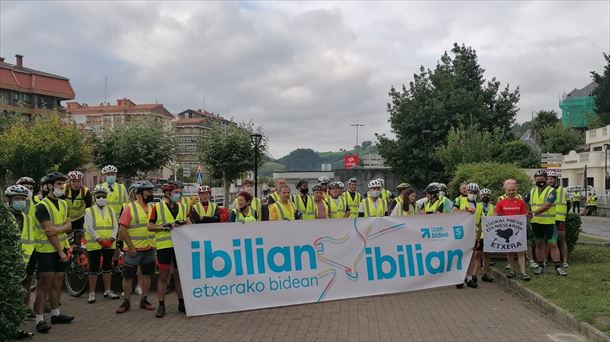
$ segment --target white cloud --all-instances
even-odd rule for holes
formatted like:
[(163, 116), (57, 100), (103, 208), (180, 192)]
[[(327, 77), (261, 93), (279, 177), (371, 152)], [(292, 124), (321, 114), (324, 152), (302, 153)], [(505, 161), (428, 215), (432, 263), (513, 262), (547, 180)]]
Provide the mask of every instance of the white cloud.
[(109, 76), (110, 99), (128, 97), (140, 103), (158, 100), (174, 113), (189, 108), (201, 108), (204, 97), (207, 109), (239, 121), (252, 119), (263, 126), (270, 139), (270, 151), (276, 158), (298, 147), (310, 147), (321, 151), (348, 148), (354, 144), (355, 132), (348, 124), (356, 122), (366, 125), (360, 129), (360, 140), (374, 140), (374, 132), (390, 133), (386, 109), (389, 86), (408, 83), (421, 65), (432, 68), (443, 51), (450, 49), (454, 41), (476, 48), (487, 77), (496, 76), (504, 84), (519, 85), (522, 93), (519, 120), (526, 120), (535, 109), (556, 109), (559, 94), (589, 83), (589, 71), (602, 69), (602, 52), (610, 50), (610, 6), (608, 2), (567, 2), (148, 2), (0, 2), (0, 54), (8, 59), (16, 53), (25, 54), (25, 65), (69, 77), (80, 101), (94, 103), (103, 102), (104, 76)]

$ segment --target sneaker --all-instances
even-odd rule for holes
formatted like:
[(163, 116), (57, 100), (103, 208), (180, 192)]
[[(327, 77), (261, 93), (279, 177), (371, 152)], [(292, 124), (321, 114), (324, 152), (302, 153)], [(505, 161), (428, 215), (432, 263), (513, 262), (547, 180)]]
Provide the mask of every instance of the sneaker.
[(565, 268), (569, 268), (569, 264), (567, 263), (563, 263), (562, 267), (565, 269)]
[(88, 302), (90, 304), (94, 303), (96, 299), (95, 297), (95, 293), (89, 293)]
[(139, 285), (138, 284), (135, 288), (135, 293), (138, 295), (142, 295), (142, 287)]
[(34, 321), (36, 317), (36, 315), (33, 311), (32, 309), (27, 309), (27, 313), (26, 318), (27, 321)]
[(521, 276), (521, 279), (524, 281), (530, 281), (530, 277), (525, 273), (524, 272)]
[(456, 286), (455, 284), (456, 288), (460, 289), (463, 288), (464, 284), (465, 283), (460, 283), (462, 284), (456, 284)]
[(125, 298), (123, 302), (120, 306), (116, 311), (117, 314), (121, 314), (125, 312), (130, 310), (130, 301), (129, 301), (126, 299)]
[(140, 308), (143, 309), (151, 311), (155, 309), (155, 308), (151, 303), (147, 301), (147, 299), (142, 298), (139, 305)]
[(186, 313), (185, 306), (184, 302), (179, 302), (178, 307), (178, 311), (182, 313)]
[(515, 278), (516, 276), (516, 275), (515, 271), (511, 270), (504, 275), (509, 279)]
[(104, 292), (104, 298), (112, 300), (115, 300), (120, 298), (120, 296), (119, 296), (112, 291), (110, 290)]
[(38, 333), (48, 333), (48, 332), (51, 328), (51, 327), (45, 320), (41, 321), (36, 324), (36, 329)]
[(475, 279), (469, 279), (471, 280), (467, 280), (466, 283), (467, 286), (472, 288), (476, 288), (478, 287), (478, 283), (475, 281), (473, 280)]
[(158, 318), (162, 318), (165, 314), (165, 307), (164, 305), (160, 305), (157, 309), (157, 311), (155, 315)]
[(534, 261), (529, 261), (529, 267), (532, 269), (536, 269), (540, 266)]
[(71, 323), (74, 319), (76, 317), (63, 314), (59, 314), (61, 315), (53, 316), (51, 318), (51, 323), (54, 324), (64, 324)]
[(505, 265), (505, 270), (510, 270), (511, 269), (511, 265), (510, 264), (506, 264), (508, 265)]
[(494, 278), (491, 276), (487, 274), (483, 274), (482, 279), (482, 281), (487, 282), (494, 282), (495, 278)]
[(544, 268), (540, 266), (535, 269), (534, 269), (533, 273), (536, 275), (540, 275), (544, 273)]
[(559, 267), (557, 268), (556, 268), (555, 272), (557, 276), (564, 276), (564, 277), (568, 275), (566, 271), (563, 268)]
[(34, 334), (32, 333), (21, 330), (17, 330), (13, 336), (11, 337), (18, 340), (30, 339), (32, 338)]

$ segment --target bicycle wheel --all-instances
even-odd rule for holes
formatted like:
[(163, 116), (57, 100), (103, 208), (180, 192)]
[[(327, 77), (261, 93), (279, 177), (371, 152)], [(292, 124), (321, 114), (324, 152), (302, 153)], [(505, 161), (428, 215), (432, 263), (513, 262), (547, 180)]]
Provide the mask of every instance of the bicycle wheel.
[(79, 297), (87, 290), (88, 284), (88, 271), (85, 253), (80, 252), (73, 253), (69, 259), (64, 279), (67, 292), (74, 297)]

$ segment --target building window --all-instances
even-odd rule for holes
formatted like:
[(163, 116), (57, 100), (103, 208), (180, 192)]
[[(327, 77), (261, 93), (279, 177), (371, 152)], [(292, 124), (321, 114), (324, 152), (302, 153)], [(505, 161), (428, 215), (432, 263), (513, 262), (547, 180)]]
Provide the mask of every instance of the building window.
[(562, 187), (564, 187), (564, 188), (569, 186), (569, 179), (567, 178), (562, 178), (561, 183), (562, 183)]
[(18, 92), (14, 92), (14, 104), (19, 105), (21, 104), (26, 105), (31, 105), (31, 95), (29, 94)]
[(598, 146), (600, 147), (595, 147), (594, 146), (593, 151), (602, 151), (602, 146)]
[(594, 187), (594, 177), (587, 177), (587, 185), (593, 187)]
[(10, 102), (10, 92), (6, 90), (1, 90), (0, 88), (0, 104), (9, 104)]

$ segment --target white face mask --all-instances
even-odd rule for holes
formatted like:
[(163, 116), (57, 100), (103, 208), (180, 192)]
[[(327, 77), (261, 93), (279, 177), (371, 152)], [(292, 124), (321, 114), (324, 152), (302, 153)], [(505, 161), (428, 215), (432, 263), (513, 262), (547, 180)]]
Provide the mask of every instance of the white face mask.
[(107, 204), (107, 199), (105, 198), (96, 198), (96, 200), (95, 200), (98, 205), (98, 206), (103, 207)]
[(472, 202), (476, 201), (477, 197), (477, 195), (475, 194), (468, 194), (468, 200)]
[(371, 196), (374, 198), (376, 198), (380, 197), (381, 193), (381, 191), (371, 191)]
[(64, 188), (54, 188), (53, 191), (54, 196), (59, 197), (63, 196), (65, 193)]

